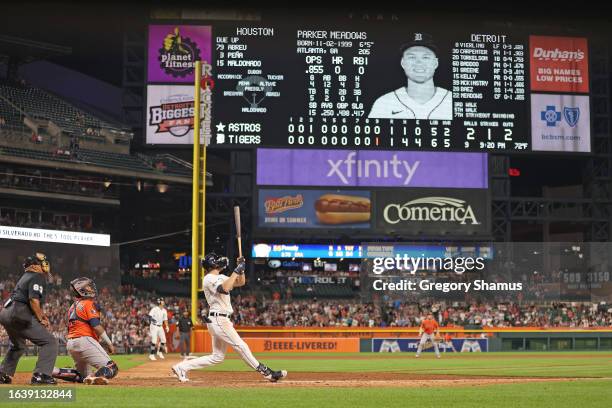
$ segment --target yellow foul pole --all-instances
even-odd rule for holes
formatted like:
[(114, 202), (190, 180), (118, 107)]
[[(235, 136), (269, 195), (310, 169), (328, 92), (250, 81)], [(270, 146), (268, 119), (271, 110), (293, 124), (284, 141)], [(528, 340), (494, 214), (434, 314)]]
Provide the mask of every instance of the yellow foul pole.
[(201, 153), (200, 176), (202, 181), (201, 194), (201, 230), (200, 237), (201, 255), (205, 257), (206, 251), (206, 233), (205, 229), (206, 209), (206, 168), (207, 148), (208, 138), (210, 135), (210, 108), (212, 87), (209, 81), (211, 74), (211, 67), (207, 61), (198, 61), (200, 68), (200, 73), (204, 79), (201, 89), (203, 90), (204, 99), (202, 103), (202, 111), (205, 113), (202, 121), (204, 124), (204, 142), (201, 146)]
[[(203, 215), (200, 211), (200, 178), (202, 171), (201, 167), (200, 136), (200, 126), (201, 122), (200, 118), (201, 82), (201, 61), (195, 61), (195, 68), (194, 99), (194, 121), (193, 144), (193, 164), (192, 197), (192, 240), (191, 293), (191, 318), (194, 323), (198, 320), (198, 282), (201, 276), (200, 269), (201, 246), (204, 247), (203, 236), (200, 238), (200, 232), (204, 222)], [(205, 181), (201, 184), (205, 185)], [(202, 242), (199, 241), (202, 237)]]

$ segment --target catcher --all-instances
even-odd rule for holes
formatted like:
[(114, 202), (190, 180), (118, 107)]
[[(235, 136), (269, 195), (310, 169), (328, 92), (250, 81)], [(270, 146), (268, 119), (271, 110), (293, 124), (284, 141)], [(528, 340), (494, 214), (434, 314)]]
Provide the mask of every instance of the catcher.
[[(71, 291), (75, 299), (69, 310), (68, 321), (67, 349), (75, 363), (75, 369), (69, 368), (54, 369), (53, 377), (72, 382), (83, 382), (90, 385), (105, 385), (116, 376), (119, 370), (117, 365), (102, 347), (101, 342), (105, 344), (110, 354), (115, 352), (114, 347), (109, 337), (100, 323), (100, 308), (95, 302), (97, 291), (95, 283), (90, 278), (81, 277), (70, 281)], [(96, 368), (95, 373), (90, 367)]]
[(428, 313), (426, 319), (422, 320), (419, 330), (420, 341), (417, 350), (416, 357), (419, 358), (424, 345), (429, 341), (431, 342), (434, 348), (437, 358), (441, 357), (436, 340), (440, 335), (438, 322), (434, 318), (433, 313)]

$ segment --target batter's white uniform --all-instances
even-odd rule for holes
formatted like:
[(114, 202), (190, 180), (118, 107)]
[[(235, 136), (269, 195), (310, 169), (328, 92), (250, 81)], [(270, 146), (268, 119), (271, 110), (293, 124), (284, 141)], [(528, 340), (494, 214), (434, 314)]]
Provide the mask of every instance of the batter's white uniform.
[(228, 317), (218, 316), (210, 316), (218, 313), (228, 315), (233, 313), (229, 294), (219, 292), (218, 289), (228, 277), (221, 274), (217, 275), (209, 274), (204, 277), (204, 291), (205, 297), (209, 306), (209, 319), (213, 322), (206, 324), (212, 339), (212, 343), (213, 351), (211, 355), (205, 356), (180, 363), (181, 369), (188, 370), (197, 369), (220, 363), (224, 360), (226, 352), (227, 346), (231, 346), (250, 367), (257, 369), (259, 365), (259, 361), (254, 357), (246, 343), (240, 337), (234, 328), (232, 322)]
[(446, 120), (453, 120), (452, 92), (437, 86), (434, 96), (430, 100), (425, 103), (420, 103), (411, 98), (408, 94), (405, 86), (377, 98), (367, 118), (400, 119)]
[(157, 344), (157, 340), (159, 337), (161, 345), (166, 343), (166, 337), (165, 332), (163, 326), (163, 322), (168, 320), (166, 309), (158, 306), (154, 306), (149, 313), (150, 318), (151, 316), (150, 330), (151, 340), (151, 344), (155, 345)]

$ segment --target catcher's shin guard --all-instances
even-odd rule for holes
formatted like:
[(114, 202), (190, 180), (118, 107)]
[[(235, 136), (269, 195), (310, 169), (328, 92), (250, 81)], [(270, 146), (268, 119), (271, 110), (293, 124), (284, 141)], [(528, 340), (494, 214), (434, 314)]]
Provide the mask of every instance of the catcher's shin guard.
[(109, 361), (106, 365), (98, 369), (94, 375), (96, 377), (106, 377), (104, 378), (110, 379), (114, 378), (117, 374), (119, 370), (118, 366), (117, 365), (114, 361)]

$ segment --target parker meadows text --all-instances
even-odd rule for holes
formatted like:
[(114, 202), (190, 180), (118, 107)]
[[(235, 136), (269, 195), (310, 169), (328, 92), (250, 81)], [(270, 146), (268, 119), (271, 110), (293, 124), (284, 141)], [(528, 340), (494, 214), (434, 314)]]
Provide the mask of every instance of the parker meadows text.
[[(397, 255), (393, 258), (374, 258), (372, 271), (376, 276), (389, 271), (397, 272), (403, 271), (413, 275), (418, 271), (455, 272), (458, 276), (469, 271), (482, 271), (485, 266), (484, 258), (456, 257), (448, 257), (444, 258), (436, 257), (411, 257)], [(472, 282), (437, 282), (425, 279), (419, 280), (414, 278), (410, 279), (398, 279), (397, 275), (383, 279), (378, 279), (372, 282), (373, 289), (377, 291), (438, 291), (445, 292), (458, 291), (467, 292), (471, 290), (478, 291), (520, 291), (524, 288), (522, 282), (487, 282), (483, 280), (476, 280)]]

